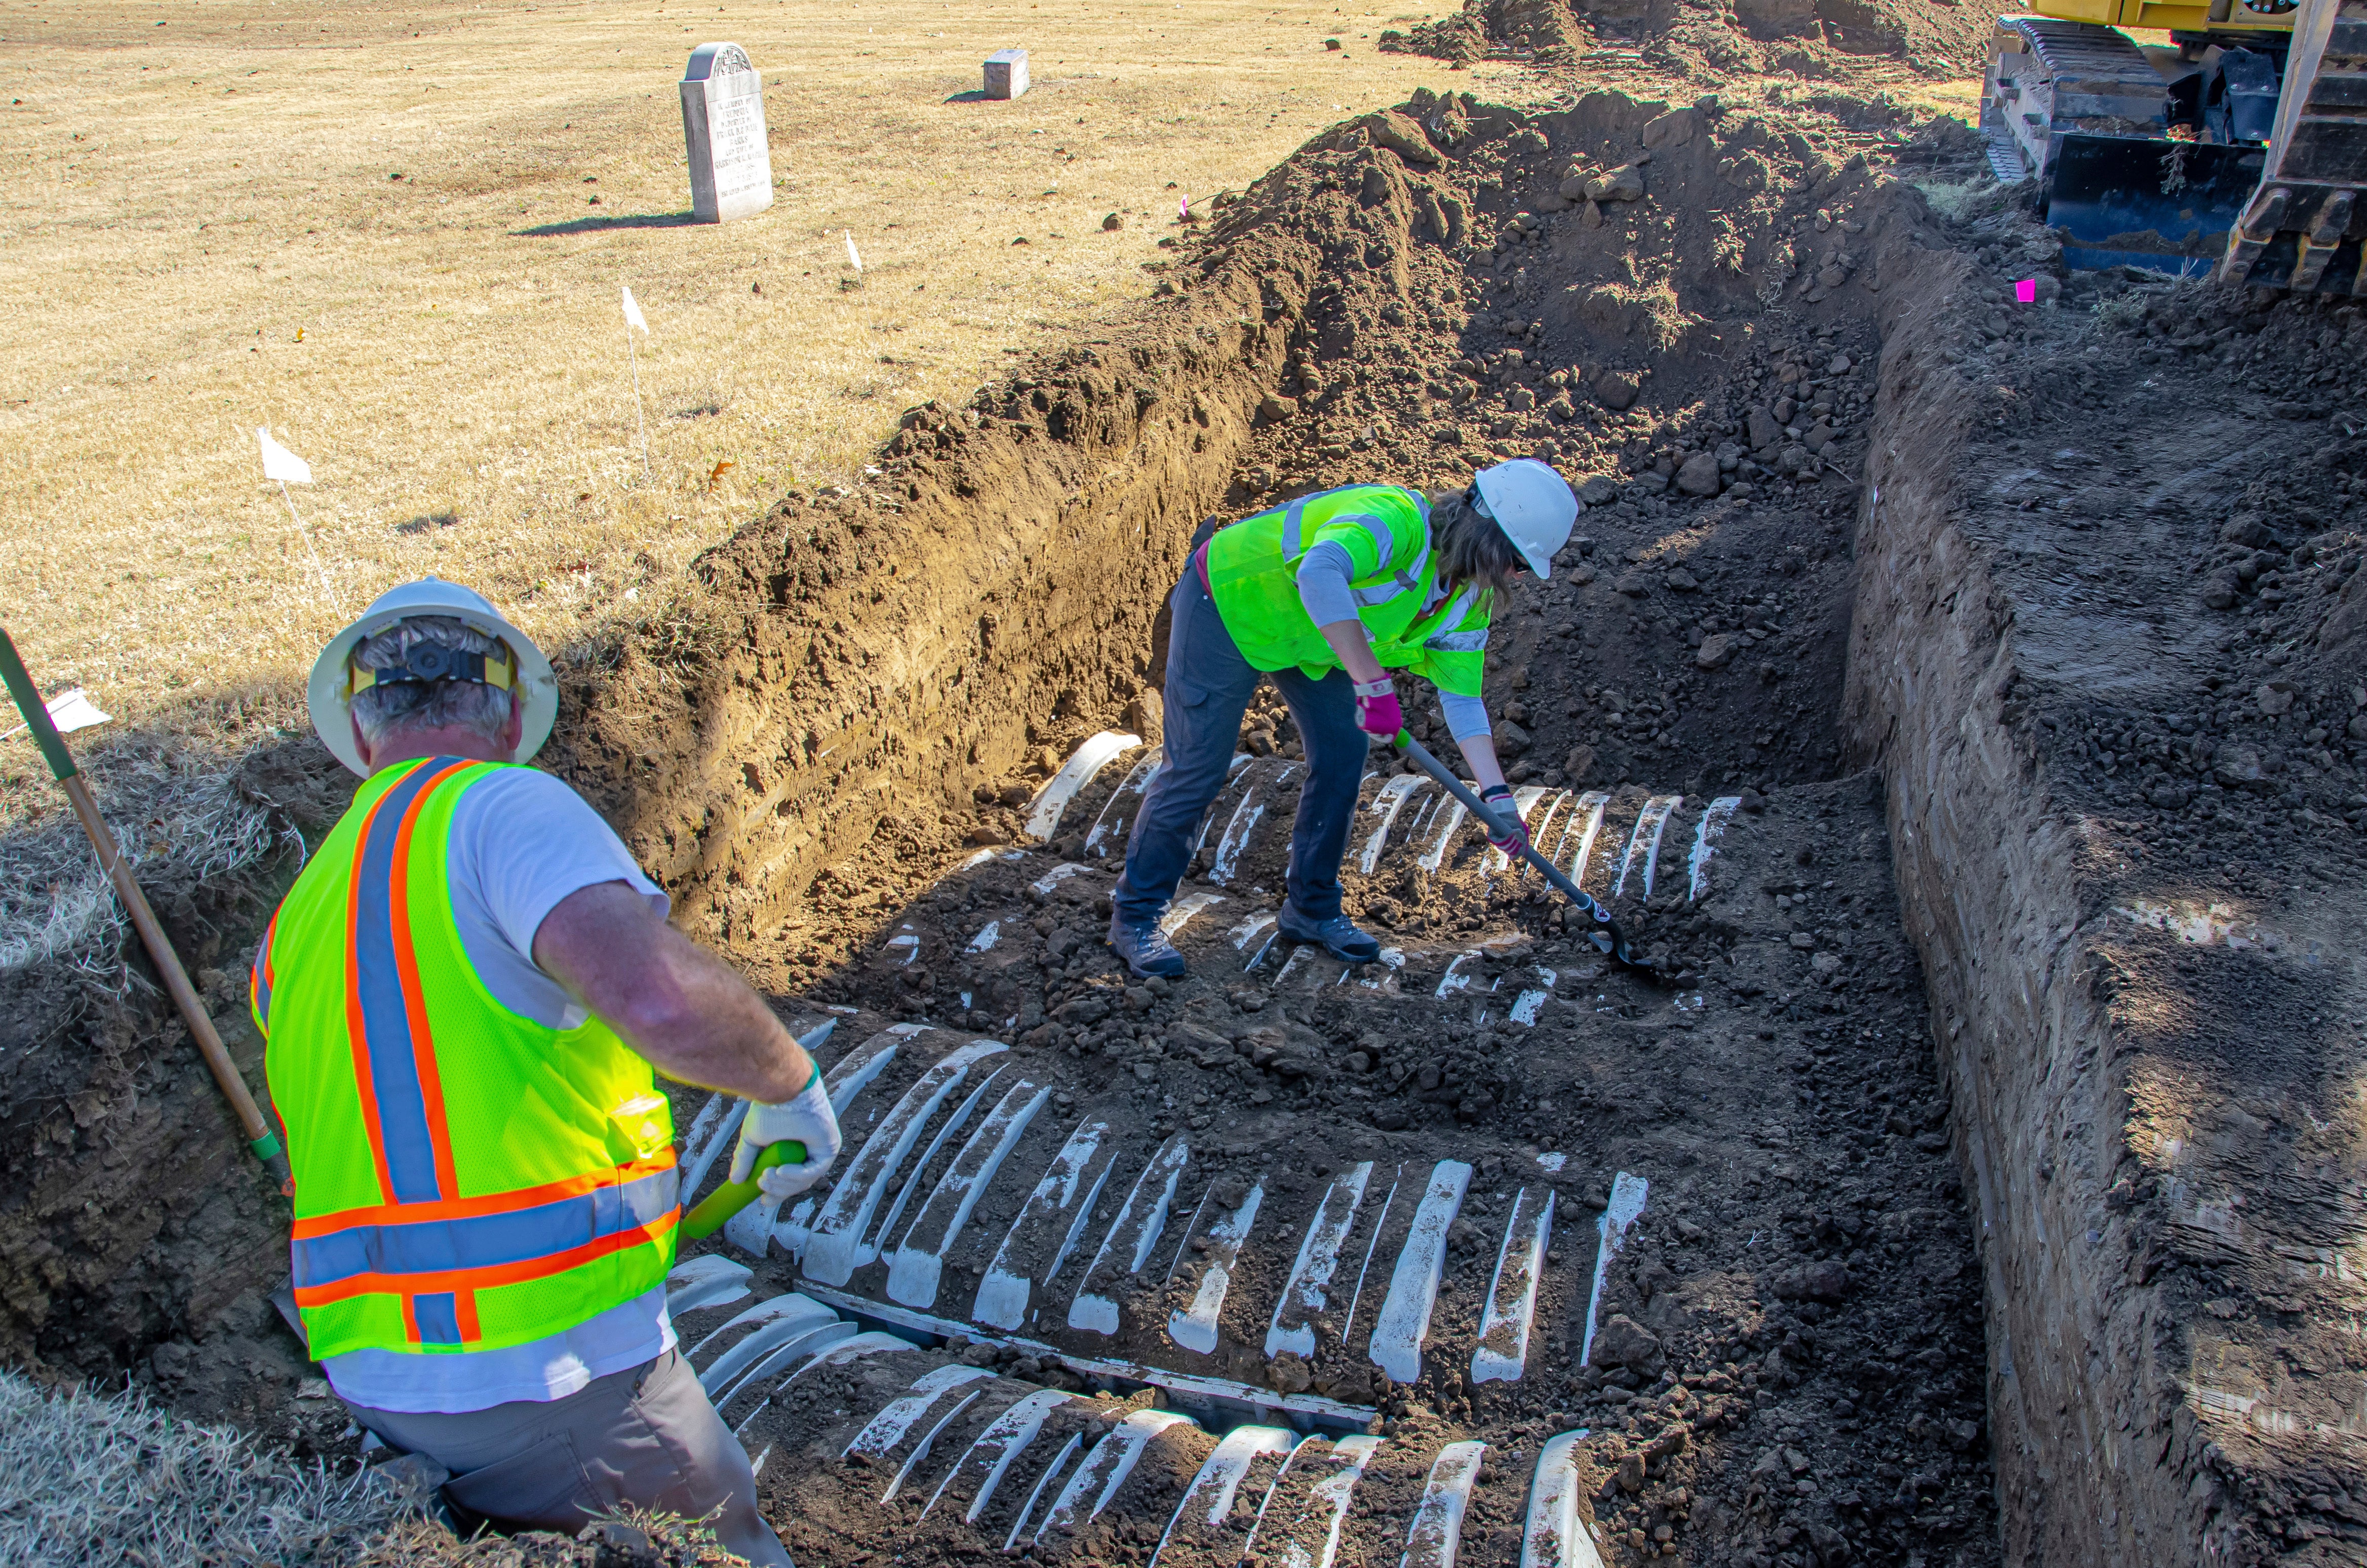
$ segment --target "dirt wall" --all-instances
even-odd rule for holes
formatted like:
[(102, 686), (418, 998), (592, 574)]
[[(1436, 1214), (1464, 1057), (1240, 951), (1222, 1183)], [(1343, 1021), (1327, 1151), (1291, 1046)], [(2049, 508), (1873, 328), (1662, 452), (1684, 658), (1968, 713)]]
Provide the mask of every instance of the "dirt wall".
[[(1933, 1034), (1976, 1214), (1988, 1296), (1990, 1403), (2008, 1560), (2107, 1563), (2351, 1560), (2361, 1468), (2341, 1235), (2359, 1159), (2351, 1096), (2357, 910), (2308, 865), (2357, 858), (2342, 811), (2358, 763), (2312, 714), (2321, 696), (2291, 625), (2242, 627), (2211, 611), (2268, 618), (2289, 597), (2326, 611), (2350, 546), (2296, 547), (2326, 520), (2297, 502), (2228, 517), (2246, 483), (2316, 469), (2323, 441), (2239, 390), (2226, 410), (2161, 423), (2158, 411), (2228, 399), (2232, 382), (2206, 370), (2186, 387), (2157, 369), (2171, 322), (2201, 310), (2225, 331), (2183, 334), (2236, 359), (2271, 318), (2236, 300), (2180, 292), (2155, 337), (2111, 328), (2145, 316), (2141, 293), (2093, 310), (2103, 279), (2071, 278), (2061, 310), (2010, 313), (2007, 280), (2047, 267), (2044, 243), (2005, 213), (1981, 253), (1930, 256), (1918, 290), (1887, 299), (1881, 402), (1863, 506), (1848, 708), (1861, 757), (1885, 769), (1901, 903), (1931, 981)], [(2193, 578), (2266, 540), (2283, 567), (2255, 608)], [(2296, 710), (2319, 740), (2274, 733)], [(2318, 367), (2255, 383), (2282, 394)], [(2316, 342), (2315, 316), (2282, 335)]]
[(760, 963), (822, 869), (887, 835), (887, 852), (907, 858), (960, 842), (1000, 843), (1013, 822), (973, 824), (978, 788), (1036, 770), (1086, 718), (1156, 723), (1140, 699), (1151, 611), (1176, 576), (1192, 527), (1219, 501), (1282, 339), (1255, 288), (1224, 281), (1197, 295), (1168, 330), (1120, 329), (962, 409), (914, 409), (866, 493), (792, 497), (698, 564), (680, 642), (645, 633), (571, 684), (582, 717), (552, 764), (604, 800), (691, 926)]

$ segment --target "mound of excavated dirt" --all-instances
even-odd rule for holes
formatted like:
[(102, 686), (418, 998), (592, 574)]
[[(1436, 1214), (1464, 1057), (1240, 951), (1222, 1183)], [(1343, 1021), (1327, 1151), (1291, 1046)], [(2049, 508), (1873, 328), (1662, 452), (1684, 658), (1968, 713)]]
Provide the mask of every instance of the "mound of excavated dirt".
[(1461, 62), (1484, 58), (1530, 58), (1549, 70), (1570, 67), (1594, 50), (1639, 50), (1644, 62), (1664, 70), (1724, 77), (1773, 71), (1811, 76), (1845, 75), (1858, 63), (1897, 61), (1926, 75), (1960, 76), (1983, 69), (1994, 18), (2013, 7), (1986, 0), (1466, 0), (1462, 12), (1402, 31), (1383, 32), (1379, 48)]
[[(1991, 1357), (2009, 1553), (2052, 1562), (2355, 1562), (2367, 1538), (2367, 1455), (2357, 1434), (2367, 1369), (2355, 1331), (2361, 1146), (2355, 1088), (2367, 1058), (2367, 999), (2360, 985), (2367, 719), (2361, 492), (2367, 487), (2359, 307), (2123, 275), (2061, 274), (2055, 239), (2010, 207), (1972, 222), (1956, 236), (1971, 258), (1935, 258), (1931, 289), (1891, 320), (1872, 480), (1882, 498), (1863, 532), (1852, 708), (1860, 736), (1891, 775), (1902, 891), (1930, 972), (1958, 1128), (1990, 1246)], [(2044, 305), (2015, 306), (2010, 283), (2034, 277)]]

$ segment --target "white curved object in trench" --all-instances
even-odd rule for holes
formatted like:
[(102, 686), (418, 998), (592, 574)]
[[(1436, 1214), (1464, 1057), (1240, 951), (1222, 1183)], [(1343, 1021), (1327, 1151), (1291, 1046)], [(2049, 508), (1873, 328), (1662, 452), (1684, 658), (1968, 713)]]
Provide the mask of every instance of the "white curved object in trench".
[(1107, 764), (1124, 752), (1141, 744), (1140, 737), (1128, 733), (1104, 731), (1091, 736), (1065, 761), (1031, 802), (1024, 830), (1032, 839), (1048, 840), (1052, 836), (1068, 804)]

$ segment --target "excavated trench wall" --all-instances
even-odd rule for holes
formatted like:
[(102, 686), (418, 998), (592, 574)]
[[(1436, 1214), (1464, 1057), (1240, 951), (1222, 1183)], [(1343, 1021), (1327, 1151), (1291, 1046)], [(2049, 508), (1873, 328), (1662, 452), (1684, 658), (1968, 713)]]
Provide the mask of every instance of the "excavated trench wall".
[[(1978, 551), (1955, 528), (1959, 461), (1972, 436), (1973, 413), (1939, 355), (1950, 333), (1949, 290), (1967, 271), (1952, 258), (1931, 258), (1950, 277), (1893, 303), (1886, 333), (1883, 407), (1859, 540), (1860, 585), (1851, 653), (1849, 700), (1861, 747), (1887, 775), (1893, 848), (1907, 923), (1925, 960), (1938, 1061), (1954, 1102), (1953, 1134), (1971, 1178), (1989, 1304), (1991, 1420), (2011, 1561), (2106, 1562), (2106, 1517), (2169, 1524), (2176, 1496), (2155, 1494), (2126, 1465), (2097, 1463), (2114, 1403), (2090, 1371), (2132, 1365), (2140, 1322), (2112, 1323), (2083, 1258), (2045, 1245), (2086, 1228), (2082, 1207), (2101, 1200), (2096, 1143), (2062, 1138), (2068, 1122), (2094, 1131), (2100, 1084), (2078, 1070), (2048, 1082), (2054, 1059), (2092, 1063), (2104, 1020), (2064, 937), (2078, 922), (2072, 892), (2056, 873), (2073, 846), (1997, 716), (2010, 631)], [(2066, 1482), (2095, 1505), (2043, 1519), (2043, 1499)], [(2039, 1188), (2033, 1172), (2052, 1155), (2062, 1163), (2056, 1181)]]
[[(972, 815), (974, 786), (1017, 773), (1053, 740), (1052, 726), (1086, 713), (1155, 735), (1156, 700), (1143, 696), (1152, 614), (1176, 578), (1195, 524), (1221, 503), (1319, 264), (1309, 246), (1265, 239), (1174, 306), (997, 387), (1005, 401), (912, 410), (867, 491), (792, 498), (699, 563), (680, 642), (645, 635), (628, 642), (613, 665), (576, 681), (580, 737), (557, 765), (602, 795), (685, 917), (756, 961), (821, 871), (889, 832), (928, 841)], [(1402, 231), (1410, 217), (1401, 199), (1388, 214)]]
[[(2261, 1458), (2234, 1403), (2237, 1432), (2206, 1422), (2213, 1391), (2195, 1386), (2191, 1308), (2167, 1278), (2146, 1164), (2133, 1080), (2143, 1073), (2146, 1012), (2179, 1051), (2208, 1056), (2216, 1022), (2187, 997), (2141, 992), (2127, 925), (2114, 927), (2114, 869), (2129, 866), (2123, 830), (2056, 780), (2032, 718), (2054, 701), (2143, 701), (2171, 663), (2148, 651), (2143, 617), (2114, 639), (2033, 597), (2034, 574), (2016, 572), (1980, 449), (2002, 439), (2010, 393), (1954, 367), (1988, 298), (1965, 257), (1932, 256), (1918, 290), (1886, 300), (1882, 408), (1867, 472), (1847, 704), (1861, 758), (1884, 769), (1901, 905), (1929, 980), (1938, 1065), (1953, 1098), (1952, 1134), (1973, 1195), (1988, 1307), (1989, 1404), (2009, 1562), (2165, 1563), (2255, 1560), (2228, 1507), (2237, 1471)], [(2181, 561), (2185, 547), (2157, 507), (2131, 548)], [(2254, 1150), (2227, 1159), (2265, 1188)], [(2043, 524), (2019, 553), (2052, 558)], [(2235, 1172), (2189, 1175), (2203, 1194)]]

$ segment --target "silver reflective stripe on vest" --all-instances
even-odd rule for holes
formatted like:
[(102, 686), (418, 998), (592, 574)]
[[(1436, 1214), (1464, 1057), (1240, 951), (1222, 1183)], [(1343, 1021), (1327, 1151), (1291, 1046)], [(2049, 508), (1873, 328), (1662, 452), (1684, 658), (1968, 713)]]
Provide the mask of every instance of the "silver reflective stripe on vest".
[[(1281, 550), (1285, 562), (1295, 562), (1303, 553), (1303, 519), (1305, 507), (1310, 500), (1322, 498), (1328, 492), (1294, 499), (1284, 507)], [(1387, 567), (1395, 547), (1394, 535), (1385, 521), (1363, 513), (1326, 518), (1326, 522), (1354, 522), (1364, 527), (1375, 541), (1376, 549), (1376, 570)]]
[(1386, 604), (1405, 593), (1417, 590), (1420, 585), (1418, 576), (1400, 572), (1382, 583), (1352, 589), (1352, 599), (1361, 608), (1368, 608)]
[[(1410, 568), (1400, 568), (1383, 580), (1351, 588), (1352, 601), (1361, 609), (1376, 608), (1419, 587), (1432, 551), (1426, 506), (1421, 507), (1423, 534), (1418, 553)], [(1297, 562), (1303, 553), (1303, 517), (1307, 504), (1331, 492), (1294, 499), (1282, 509), (1281, 554), (1285, 563)], [(1354, 522), (1365, 528), (1375, 542), (1378, 552), (1376, 571), (1387, 569), (1396, 546), (1394, 532), (1384, 520), (1367, 514), (1349, 514), (1326, 519), (1327, 522)]]
[[(1421, 576), (1428, 565), (1431, 545), (1426, 508), (1422, 515), (1423, 534), (1419, 553), (1410, 567), (1399, 569), (1385, 581), (1352, 589), (1352, 599), (1361, 608), (1376, 608), (1420, 587)], [(1367, 516), (1356, 517), (1377, 538), (1384, 540), (1380, 564), (1387, 567), (1395, 540), (1385, 524)]]
[[(1451, 652), (1471, 652), (1483, 650), (1488, 644), (1489, 629), (1484, 626), (1477, 630), (1441, 631), (1425, 640), (1423, 646), (1428, 650)], [(1467, 585), (1457, 595), (1441, 617), (1441, 624), (1451, 627), (1458, 624), (1469, 611), (1480, 590), (1474, 585)]]
[(1281, 552), (1285, 562), (1294, 562), (1303, 553), (1301, 538), (1303, 515), (1306, 502), (1313, 497), (1301, 497), (1287, 504), (1284, 509), (1281, 540)]

